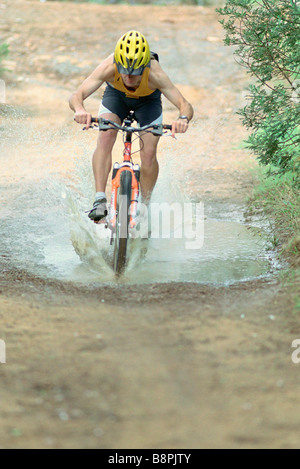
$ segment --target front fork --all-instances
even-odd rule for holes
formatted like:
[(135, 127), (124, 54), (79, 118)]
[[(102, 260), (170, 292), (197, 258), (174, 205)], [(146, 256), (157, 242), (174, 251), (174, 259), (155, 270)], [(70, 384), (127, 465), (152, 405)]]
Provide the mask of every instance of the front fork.
[(118, 190), (120, 186), (120, 181), (121, 173), (126, 170), (131, 172), (132, 174), (131, 198), (129, 212), (130, 217), (129, 222), (129, 228), (134, 229), (137, 224), (138, 207), (138, 203), (140, 188), (140, 166), (137, 164), (134, 165), (130, 163), (122, 164), (115, 163), (113, 168), (112, 179), (112, 189), (110, 206), (108, 223), (107, 224), (114, 234), (116, 228), (117, 212), (117, 208)]

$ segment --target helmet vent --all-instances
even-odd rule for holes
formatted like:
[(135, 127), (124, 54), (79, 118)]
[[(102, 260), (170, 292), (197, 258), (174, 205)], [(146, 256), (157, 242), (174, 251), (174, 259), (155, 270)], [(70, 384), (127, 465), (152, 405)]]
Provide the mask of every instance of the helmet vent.
[(145, 38), (140, 32), (136, 31), (130, 31), (120, 38), (115, 49), (115, 62), (124, 68), (124, 73), (136, 75), (141, 75), (144, 69), (150, 61), (150, 51), (148, 42)]

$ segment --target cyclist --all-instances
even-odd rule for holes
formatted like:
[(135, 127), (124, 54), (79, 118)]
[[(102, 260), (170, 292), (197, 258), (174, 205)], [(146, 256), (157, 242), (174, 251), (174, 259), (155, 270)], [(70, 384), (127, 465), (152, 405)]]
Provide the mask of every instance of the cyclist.
[[(70, 97), (69, 104), (75, 114), (74, 119), (80, 124), (85, 124), (88, 129), (91, 122), (91, 114), (87, 112), (84, 106), (84, 100), (98, 89), (105, 82), (107, 84), (99, 111), (99, 116), (121, 124), (132, 109), (140, 126), (162, 123), (162, 112), (161, 93), (179, 110), (179, 116), (172, 124), (172, 135), (186, 132), (190, 121), (193, 116), (193, 109), (191, 105), (183, 96), (160, 66), (157, 54), (150, 51), (149, 45), (145, 37), (140, 32), (132, 30), (123, 35), (117, 43), (114, 53), (105, 59)], [(96, 190), (96, 198), (89, 215), (90, 219), (97, 223), (107, 215), (107, 201), (105, 193), (108, 176), (110, 172), (112, 163), (112, 150), (118, 133), (114, 129), (99, 133), (96, 150), (93, 155), (93, 168)], [(159, 137), (150, 133), (141, 134), (140, 154), (141, 162), (141, 191), (144, 203), (149, 202), (151, 194), (157, 180), (159, 169), (156, 153)]]

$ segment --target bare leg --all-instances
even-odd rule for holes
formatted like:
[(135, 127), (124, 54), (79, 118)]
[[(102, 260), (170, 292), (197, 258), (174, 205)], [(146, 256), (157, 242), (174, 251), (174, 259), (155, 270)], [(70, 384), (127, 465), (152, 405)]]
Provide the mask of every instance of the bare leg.
[[(117, 131), (113, 130), (103, 132), (103, 131), (100, 132), (98, 137), (97, 146), (93, 155), (92, 163), (94, 176), (95, 180), (95, 184), (96, 192), (105, 192), (106, 187), (109, 174), (111, 169), (112, 163), (112, 151), (117, 135)], [(122, 124), (118, 116), (110, 113), (101, 115), (104, 118), (109, 119), (119, 124)]]
[(141, 159), (141, 191), (143, 200), (146, 204), (150, 201), (151, 195), (157, 180), (159, 172), (159, 167), (157, 159), (157, 146), (160, 138), (151, 134), (143, 134), (141, 135), (143, 142), (141, 145), (140, 153)]

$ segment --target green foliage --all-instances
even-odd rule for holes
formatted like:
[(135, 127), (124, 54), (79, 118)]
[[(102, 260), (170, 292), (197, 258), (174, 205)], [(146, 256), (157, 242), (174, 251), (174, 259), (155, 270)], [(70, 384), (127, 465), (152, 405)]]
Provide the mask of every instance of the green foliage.
[(300, 267), (300, 192), (295, 189), (293, 177), (291, 172), (281, 176), (273, 176), (266, 179), (263, 172), (259, 176), (260, 182), (256, 187), (251, 203), (252, 209), (255, 213), (257, 209), (263, 209), (265, 214), (270, 215), (273, 223), (273, 240), (276, 241), (276, 247), (280, 247), (285, 256), (290, 259), (292, 265), (296, 267)]
[(292, 173), (295, 183), (299, 185), (300, 163), (300, 2), (296, 0), (227, 0), (225, 7), (217, 10), (222, 15), (226, 17), (220, 21), (226, 31), (225, 44), (236, 48), (234, 54), (239, 64), (245, 67), (255, 80), (255, 84), (249, 87), (249, 104), (239, 111), (245, 126), (253, 132), (247, 141), (248, 146), (257, 156), (260, 162), (265, 165), (274, 165), (276, 174)]
[(2, 60), (8, 55), (8, 48), (7, 44), (3, 43), (5, 44), (0, 44), (0, 76), (5, 70), (1, 65)]

